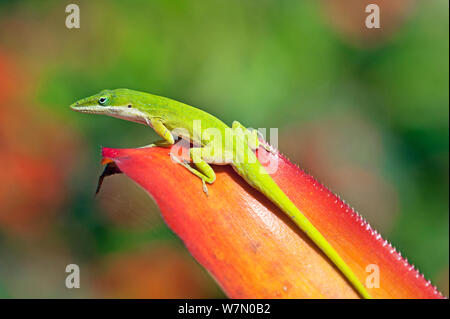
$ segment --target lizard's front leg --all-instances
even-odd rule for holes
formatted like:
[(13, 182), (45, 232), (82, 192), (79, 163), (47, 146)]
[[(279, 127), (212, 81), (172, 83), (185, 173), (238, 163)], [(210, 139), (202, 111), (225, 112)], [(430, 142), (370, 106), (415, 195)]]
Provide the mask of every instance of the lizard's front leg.
[(148, 120), (149, 127), (150, 125), (158, 135), (163, 138), (163, 140), (157, 141), (151, 144), (140, 147), (140, 148), (153, 147), (157, 146), (162, 147), (168, 147), (172, 146), (175, 142), (174, 138), (172, 134), (164, 125), (159, 119), (152, 119)]
[(228, 164), (232, 162), (227, 163), (224, 156), (221, 154), (215, 154), (213, 148), (210, 146), (206, 146), (201, 148), (194, 148), (190, 149), (190, 154), (191, 162), (194, 164), (195, 168), (186, 162), (182, 162), (177, 158), (171, 154), (173, 160), (183, 166), (191, 172), (202, 180), (203, 187), (203, 191), (208, 195), (208, 191), (205, 183), (211, 184), (215, 181), (216, 177), (215, 173), (213, 169), (208, 163), (221, 164)]

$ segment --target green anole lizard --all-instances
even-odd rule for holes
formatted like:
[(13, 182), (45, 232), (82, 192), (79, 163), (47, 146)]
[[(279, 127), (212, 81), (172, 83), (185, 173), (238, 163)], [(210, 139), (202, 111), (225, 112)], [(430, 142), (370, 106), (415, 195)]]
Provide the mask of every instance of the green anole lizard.
[[(216, 176), (210, 164), (231, 165), (238, 174), (251, 186), (261, 192), (293, 220), (336, 266), (364, 299), (372, 297), (350, 268), (335, 250), (315, 227), (291, 201), (270, 176), (259, 161), (253, 151), (257, 149), (259, 145), (257, 132), (248, 130), (238, 122), (234, 121), (231, 128), (215, 117), (199, 109), (171, 99), (150, 94), (127, 89), (116, 89), (114, 90), (104, 90), (97, 94), (80, 100), (70, 106), (73, 110), (84, 113), (97, 114), (103, 114), (132, 121), (151, 126), (163, 140), (148, 146), (172, 146), (175, 142), (174, 132), (178, 131), (179, 136), (192, 142), (194, 146), (189, 152), (193, 166), (174, 157), (175, 161), (200, 178), (203, 184), (203, 189), (207, 195), (206, 183), (212, 184), (215, 180)], [(225, 137), (230, 136), (230, 129), (233, 137), (233, 142), (229, 144)], [(220, 134), (207, 134), (212, 129)]]

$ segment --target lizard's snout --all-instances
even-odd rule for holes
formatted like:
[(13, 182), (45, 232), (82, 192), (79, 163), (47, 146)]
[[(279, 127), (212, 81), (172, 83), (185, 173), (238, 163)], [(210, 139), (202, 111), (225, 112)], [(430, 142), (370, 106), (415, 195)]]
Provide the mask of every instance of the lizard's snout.
[(95, 105), (94, 99), (90, 98), (86, 99), (83, 99), (79, 100), (72, 104), (70, 106), (71, 109), (78, 112), (89, 113), (95, 113), (95, 111), (98, 111), (99, 107), (98, 105)]
[(80, 102), (76, 102), (70, 105), (70, 107), (71, 109), (76, 110), (77, 106), (78, 108), (80, 104), (78, 103)]

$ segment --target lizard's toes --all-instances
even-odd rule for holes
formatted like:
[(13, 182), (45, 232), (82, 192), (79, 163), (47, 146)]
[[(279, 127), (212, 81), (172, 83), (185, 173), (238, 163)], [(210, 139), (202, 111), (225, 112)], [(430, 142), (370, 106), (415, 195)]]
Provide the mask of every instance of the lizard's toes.
[(207, 187), (205, 182), (206, 181), (202, 179), (203, 189), (203, 190), (207, 197), (208, 196), (209, 196)]
[(183, 164), (182, 163), (176, 156), (171, 153), (170, 152), (170, 156), (173, 162), (175, 162), (179, 164)]

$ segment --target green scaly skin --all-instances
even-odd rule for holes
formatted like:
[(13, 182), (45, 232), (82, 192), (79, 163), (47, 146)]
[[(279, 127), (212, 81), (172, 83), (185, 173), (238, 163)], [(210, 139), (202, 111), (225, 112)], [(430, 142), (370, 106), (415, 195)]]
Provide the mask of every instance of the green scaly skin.
[[(178, 135), (190, 141), (199, 146), (190, 150), (191, 159), (194, 164), (195, 168), (188, 164), (177, 160), (183, 166), (202, 180), (204, 192), (208, 194), (205, 182), (210, 184), (215, 181), (215, 173), (209, 164), (231, 165), (238, 174), (245, 179), (248, 184), (262, 193), (276, 205), (295, 222), (298, 226), (325, 254), (343, 274), (363, 298), (371, 298), (369, 293), (350, 268), (330, 244), (291, 201), (265, 170), (253, 151), (258, 147), (258, 138), (255, 132), (250, 132), (238, 122), (234, 121), (231, 128), (215, 117), (199, 109), (171, 99), (150, 94), (126, 89), (116, 89), (114, 90), (104, 90), (97, 94), (80, 100), (70, 106), (75, 111), (92, 114), (103, 114), (151, 126), (163, 140), (151, 145), (172, 146), (175, 142), (172, 132), (179, 131)], [(236, 142), (229, 145), (225, 142), (226, 131), (231, 129), (235, 134)], [(209, 128), (213, 128), (220, 133), (221, 138), (206, 133)], [(195, 128), (195, 121), (200, 121), (201, 125), (200, 130)]]

